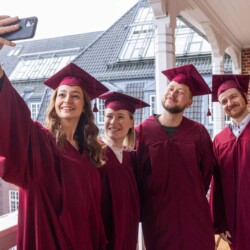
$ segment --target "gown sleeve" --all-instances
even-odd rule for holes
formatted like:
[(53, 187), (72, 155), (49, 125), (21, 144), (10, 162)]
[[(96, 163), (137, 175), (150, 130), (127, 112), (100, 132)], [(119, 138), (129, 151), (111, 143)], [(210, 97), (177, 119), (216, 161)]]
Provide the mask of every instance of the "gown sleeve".
[[(211, 190), (209, 199), (210, 207), (211, 212), (214, 226), (215, 233), (218, 234), (225, 232), (228, 229), (226, 221), (225, 212), (224, 198), (223, 196), (222, 187), (220, 179), (221, 179), (219, 168), (217, 163), (216, 162), (211, 185)], [(215, 143), (213, 144), (215, 155), (216, 153), (216, 144)]]
[(32, 152), (30, 148), (30, 141), (31, 129), (33, 122), (30, 117), (30, 113), (29, 109), (24, 101), (10, 83), (10, 82), (6, 75), (1, 78), (0, 91), (0, 177), (7, 181), (15, 184), (21, 186), (25, 181), (27, 177), (26, 172), (28, 164), (28, 159), (31, 158)]
[(206, 129), (207, 128), (201, 127), (201, 130), (200, 145), (197, 146), (198, 150), (201, 150), (200, 168), (204, 185), (205, 191), (207, 193), (209, 189), (213, 173), (215, 164), (212, 141), (209, 134)]

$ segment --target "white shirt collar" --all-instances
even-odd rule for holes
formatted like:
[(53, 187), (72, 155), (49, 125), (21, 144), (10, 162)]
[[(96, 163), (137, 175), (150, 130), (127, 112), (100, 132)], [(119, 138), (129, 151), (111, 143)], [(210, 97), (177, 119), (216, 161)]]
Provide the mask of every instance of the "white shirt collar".
[(247, 115), (242, 121), (240, 125), (236, 125), (232, 120), (231, 126), (231, 129), (234, 135), (238, 138), (239, 136), (250, 121), (250, 111)]

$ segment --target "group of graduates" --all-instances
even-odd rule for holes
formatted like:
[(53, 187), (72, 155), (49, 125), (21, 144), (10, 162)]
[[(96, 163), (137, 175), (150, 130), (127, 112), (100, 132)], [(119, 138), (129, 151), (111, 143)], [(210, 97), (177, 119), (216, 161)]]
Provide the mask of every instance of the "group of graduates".
[[(163, 112), (159, 115), (155, 114), (135, 126), (133, 116), (136, 110), (149, 106), (143, 101), (125, 94), (110, 91), (95, 78), (71, 62), (43, 83), (53, 89), (44, 126), (31, 119), (29, 108), (11, 84), (0, 65), (0, 177), (20, 187), (17, 248), (23, 250), (137, 250), (138, 225), (141, 220), (146, 250), (214, 250), (215, 244), (214, 233), (221, 234), (233, 250), (250, 250), (249, 232), (250, 202), (247, 196), (250, 184), (250, 172), (247, 165), (250, 151), (250, 116), (247, 106), (247, 96), (249, 75), (213, 75), (212, 91), (193, 65), (186, 65), (162, 71), (169, 81), (162, 99)], [(206, 128), (201, 124), (185, 117), (183, 112), (191, 106), (193, 96), (212, 94), (213, 101), (219, 101), (226, 114), (232, 118), (232, 124), (228, 126), (212, 140)], [(100, 135), (94, 120), (91, 101), (96, 98), (103, 99), (105, 107), (104, 122), (104, 134)], [(0, 34), (4, 34), (20, 28), (15, 24), (17, 17), (0, 16)], [(13, 42), (4, 39), (0, 36), (0, 50), (4, 45), (15, 46)], [(209, 202), (206, 196), (211, 185)]]

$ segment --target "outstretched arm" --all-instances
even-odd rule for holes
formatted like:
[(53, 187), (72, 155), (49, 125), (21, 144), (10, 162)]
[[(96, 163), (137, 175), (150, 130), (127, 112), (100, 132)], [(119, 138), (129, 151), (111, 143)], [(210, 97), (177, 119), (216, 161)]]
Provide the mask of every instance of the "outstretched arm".
[[(27, 162), (30, 152), (29, 143), (31, 126), (32, 122), (29, 109), (23, 100), (12, 86), (0, 65), (0, 137), (0, 177), (4, 178), (7, 181), (20, 185), (25, 178), (25, 169), (27, 166)], [(12, 18), (7, 16), (0, 16), (0, 50), (4, 45), (15, 46), (14, 43), (3, 38), (1, 38), (1, 34), (7, 33), (15, 30), (19, 28), (19, 25), (10, 25), (19, 19), (16, 17)]]

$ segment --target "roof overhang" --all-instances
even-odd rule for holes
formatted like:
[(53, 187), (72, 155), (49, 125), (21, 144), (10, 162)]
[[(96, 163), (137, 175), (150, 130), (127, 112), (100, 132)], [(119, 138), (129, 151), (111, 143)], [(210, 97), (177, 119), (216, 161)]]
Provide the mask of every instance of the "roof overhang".
[[(208, 0), (149, 0), (153, 8), (158, 10), (158, 14), (162, 15), (164, 11), (167, 16), (172, 13), (177, 16), (180, 15), (183, 17), (195, 27), (207, 36), (208, 40), (214, 39), (214, 35), (226, 51), (227, 47), (232, 47), (240, 51), (245, 48), (250, 48), (250, 36), (249, 31), (250, 17), (249, 13), (250, 5), (250, 1), (248, 0)], [(158, 8), (154, 7), (158, 4)], [(157, 15), (157, 11), (153, 12)]]

